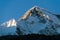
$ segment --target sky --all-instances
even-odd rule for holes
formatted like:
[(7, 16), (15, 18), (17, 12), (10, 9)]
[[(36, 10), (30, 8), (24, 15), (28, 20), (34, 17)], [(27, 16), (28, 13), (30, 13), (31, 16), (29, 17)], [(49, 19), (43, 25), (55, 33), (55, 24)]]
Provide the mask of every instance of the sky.
[(0, 24), (13, 18), (17, 20), (28, 10), (34, 6), (39, 6), (40, 8), (44, 8), (51, 12), (55, 14), (60, 14), (60, 0), (0, 0)]

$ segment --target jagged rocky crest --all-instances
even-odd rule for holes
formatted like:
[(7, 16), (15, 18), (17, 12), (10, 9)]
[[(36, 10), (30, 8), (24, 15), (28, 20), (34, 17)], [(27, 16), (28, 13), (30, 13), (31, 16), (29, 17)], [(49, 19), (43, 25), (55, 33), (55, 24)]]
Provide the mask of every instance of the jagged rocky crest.
[[(14, 21), (13, 23), (14, 25), (13, 26), (16, 26), (15, 29), (12, 30), (15, 30), (15, 34), (20, 35), (34, 34), (38, 34), (51, 35), (56, 35), (60, 34), (59, 30), (60, 26), (60, 20), (54, 15), (48, 11), (44, 9), (40, 9), (39, 7), (35, 6), (33, 7), (27, 11), (26, 12), (22, 17), (17, 20), (19, 21)], [(9, 25), (11, 24), (12, 25), (11, 22)], [(5, 22), (5, 24), (6, 24), (6, 23)], [(8, 24), (8, 23), (7, 22), (7, 24)], [(8, 26), (8, 27), (9, 27), (10, 26)], [(13, 33), (13, 32), (12, 31), (12, 33)]]

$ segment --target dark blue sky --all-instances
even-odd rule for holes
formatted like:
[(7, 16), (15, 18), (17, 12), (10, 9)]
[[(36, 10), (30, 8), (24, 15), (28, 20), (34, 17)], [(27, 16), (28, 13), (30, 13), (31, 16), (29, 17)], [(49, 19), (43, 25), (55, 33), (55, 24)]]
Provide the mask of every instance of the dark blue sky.
[(47, 10), (52, 12), (56, 14), (59, 14), (60, 12), (60, 0), (0, 0), (0, 24), (12, 18), (15, 18), (16, 20), (24, 14), (27, 10), (36, 5), (42, 8), (48, 9)]

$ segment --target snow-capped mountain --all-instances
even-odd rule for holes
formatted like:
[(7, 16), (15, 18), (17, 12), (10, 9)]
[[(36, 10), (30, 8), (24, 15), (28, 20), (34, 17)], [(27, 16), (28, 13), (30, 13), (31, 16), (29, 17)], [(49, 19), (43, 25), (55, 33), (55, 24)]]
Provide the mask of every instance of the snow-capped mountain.
[(44, 9), (37, 7), (39, 6), (35, 6), (33, 7), (27, 11), (26, 12), (23, 16), (16, 21), (14, 20), (16, 19), (12, 19), (8, 21), (1, 24), (0, 29), (0, 35), (7, 35), (11, 34), (12, 35), (17, 35), (15, 34), (21, 35), (32, 34), (32, 33), (36, 34), (40, 34), (51, 35), (55, 35), (60, 34), (59, 30), (60, 28), (60, 20), (56, 17), (57, 16), (48, 11)]
[(54, 15), (48, 11), (43, 9), (38, 8), (40, 7), (35, 6), (30, 9), (18, 20), (17, 24), (18, 30), (20, 27), (20, 31), (22, 28), (23, 33), (26, 34), (33, 34), (31, 33), (40, 34), (51, 35), (55, 35), (60, 33), (59, 31), (58, 33), (58, 28), (60, 28), (60, 20)]
[(16, 23), (15, 19), (12, 19), (8, 21), (1, 24), (1, 26), (9, 27), (16, 26), (17, 26)]
[(16, 25), (17, 27), (16, 23), (17, 24), (15, 20), (16, 19), (11, 19), (5, 22), (0, 25), (0, 36), (5, 35), (16, 35)]

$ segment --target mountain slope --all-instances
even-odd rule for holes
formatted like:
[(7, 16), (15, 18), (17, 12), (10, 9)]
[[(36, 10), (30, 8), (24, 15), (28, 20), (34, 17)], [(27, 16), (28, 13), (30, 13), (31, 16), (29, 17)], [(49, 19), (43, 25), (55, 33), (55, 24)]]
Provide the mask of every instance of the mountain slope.
[(16, 25), (17, 27), (15, 19), (11, 19), (11, 20), (5, 22), (0, 25), (0, 36), (7, 35), (16, 35)]
[[(29, 10), (18, 20), (17, 25), (20, 25), (16, 27), (19, 27), (21, 31), (22, 28), (23, 33), (26, 34), (33, 34), (31, 33), (38, 34), (43, 34), (44, 32), (45, 36), (47, 34), (48, 35), (55, 35), (60, 33), (58, 31), (57, 33), (59, 26), (60, 28), (60, 22), (58, 18), (54, 15), (50, 13), (45, 10), (43, 10), (36, 6), (33, 7)], [(47, 28), (49, 30), (46, 30)], [(42, 33), (40, 32), (41, 30), (42, 32)], [(47, 32), (46, 33), (46, 31), (47, 31)], [(51, 33), (52, 34), (50, 34), (50, 33)], [(44, 30), (44, 29), (45, 29), (45, 30)], [(43, 31), (42, 31), (42, 30), (43, 30)]]
[(12, 19), (1, 24), (0, 27), (0, 36), (7, 35), (21, 35), (34, 34), (38, 34), (51, 35), (56, 35), (60, 34), (59, 30), (60, 32), (60, 20), (56, 17), (57, 16), (48, 11), (44, 9), (42, 9), (36, 6), (35, 6), (33, 7), (27, 11), (26, 12), (23, 16), (16, 21), (14, 20), (16, 19)]
[(56, 15), (58, 19), (59, 18), (60, 20), (60, 15)]

